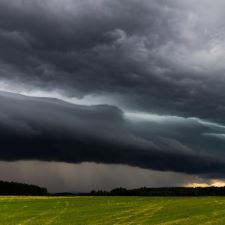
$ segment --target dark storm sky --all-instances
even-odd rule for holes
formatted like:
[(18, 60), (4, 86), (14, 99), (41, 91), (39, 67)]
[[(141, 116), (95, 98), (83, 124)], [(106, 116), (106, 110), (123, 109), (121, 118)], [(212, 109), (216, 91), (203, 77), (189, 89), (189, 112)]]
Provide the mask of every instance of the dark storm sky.
[(0, 161), (35, 160), (73, 163), (92, 162), (98, 163), (128, 165), (150, 170), (181, 172), (207, 178), (225, 178), (225, 62), (225, 46), (224, 1), (192, 0), (78, 0), (0, 0), (0, 152)]

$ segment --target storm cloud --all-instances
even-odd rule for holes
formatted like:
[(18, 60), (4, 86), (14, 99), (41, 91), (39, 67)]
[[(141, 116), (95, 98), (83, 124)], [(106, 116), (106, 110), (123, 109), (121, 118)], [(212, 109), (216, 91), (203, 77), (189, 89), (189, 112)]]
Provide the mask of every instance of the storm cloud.
[[(220, 144), (212, 138), (212, 141), (207, 135), (216, 131), (221, 133), (225, 128), (215, 124), (207, 124), (207, 122), (190, 119), (171, 117), (156, 117), (149, 115), (150, 118), (144, 118), (140, 115), (133, 113), (125, 113), (121, 110), (113, 106), (106, 105), (88, 106), (83, 106), (66, 103), (57, 99), (35, 98), (3, 92), (0, 92), (0, 99), (1, 104), (0, 115), (0, 133), (1, 137), (0, 144), (1, 151), (0, 156), (1, 160), (15, 161), (16, 160), (36, 160), (70, 162), (70, 163), (91, 162), (118, 164), (125, 164), (150, 169), (167, 171), (184, 172), (194, 174), (201, 174), (207, 176), (223, 177), (225, 155), (221, 152), (221, 148), (224, 143), (222, 139)], [(213, 145), (217, 147), (217, 150), (212, 149)]]
[(224, 1), (198, 0), (171, 1), (159, 0), (43, 0), (0, 0), (0, 91), (0, 159), (8, 161), (25, 160), (38, 160), (74, 163), (91, 162), (113, 164), (122, 164), (154, 170), (181, 172), (215, 178), (224, 178), (225, 166), (224, 146), (225, 142), (225, 98), (224, 94), (225, 80), (225, 65), (222, 59), (225, 57)]
[(219, 0), (216, 4), (210, 1), (173, 1), (140, 0), (110, 1), (106, 0), (86, 1), (75, 0), (57, 1), (53, 0), (47, 1), (12, 1), (0, 0), (0, 75), (3, 80), (19, 83), (26, 88), (39, 88), (47, 90), (61, 89), (67, 96), (83, 97), (87, 95), (108, 95), (117, 100), (119, 104), (133, 109), (157, 113), (192, 117), (193, 116), (224, 123), (224, 99), (223, 91), (225, 83), (224, 76), (225, 67), (222, 59), (225, 53), (224, 44), (224, 15), (223, 10), (224, 2)]

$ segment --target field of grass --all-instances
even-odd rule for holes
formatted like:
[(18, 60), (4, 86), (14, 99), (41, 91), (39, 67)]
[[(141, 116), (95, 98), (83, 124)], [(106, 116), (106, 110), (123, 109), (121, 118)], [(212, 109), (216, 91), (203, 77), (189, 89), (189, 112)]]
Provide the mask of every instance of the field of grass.
[(0, 197), (0, 225), (45, 225), (49, 224), (56, 225), (112, 225), (116, 224), (121, 225), (135, 225), (144, 224), (148, 225), (152, 224), (155, 225), (160, 224), (170, 225), (179, 224), (179, 225), (218, 224), (225, 225), (225, 198), (221, 197)]

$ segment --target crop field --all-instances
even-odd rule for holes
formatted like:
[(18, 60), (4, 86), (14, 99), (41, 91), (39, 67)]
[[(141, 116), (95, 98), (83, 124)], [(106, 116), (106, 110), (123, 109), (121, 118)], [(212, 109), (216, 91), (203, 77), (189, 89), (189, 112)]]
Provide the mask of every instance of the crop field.
[(202, 224), (225, 224), (225, 198), (221, 197), (0, 197), (0, 225), (45, 225), (49, 224), (64, 225), (106, 225), (112, 225), (116, 224), (121, 225), (158, 224), (172, 225), (177, 224), (181, 225)]

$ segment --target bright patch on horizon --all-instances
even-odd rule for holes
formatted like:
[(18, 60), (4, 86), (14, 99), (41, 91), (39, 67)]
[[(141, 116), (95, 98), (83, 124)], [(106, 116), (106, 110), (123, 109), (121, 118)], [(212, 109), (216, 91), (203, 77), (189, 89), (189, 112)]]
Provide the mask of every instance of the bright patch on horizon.
[(188, 183), (183, 186), (187, 187), (225, 187), (225, 182), (224, 180), (214, 179), (212, 180), (211, 180), (208, 182), (198, 182)]

